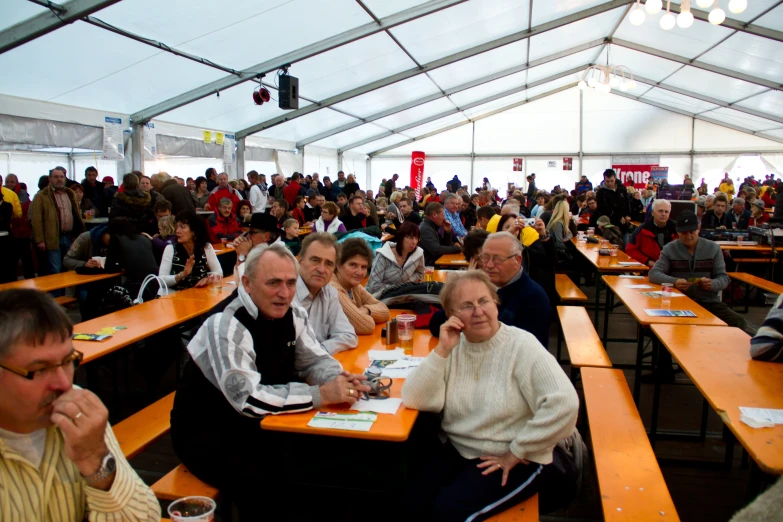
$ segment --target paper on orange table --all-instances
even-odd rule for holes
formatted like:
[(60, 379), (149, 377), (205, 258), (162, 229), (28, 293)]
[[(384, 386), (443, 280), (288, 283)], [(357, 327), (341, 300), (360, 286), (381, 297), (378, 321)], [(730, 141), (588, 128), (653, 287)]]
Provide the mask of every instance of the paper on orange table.
[(395, 414), (403, 402), (401, 398), (388, 398), (386, 399), (378, 399), (360, 400), (351, 405), (350, 410), (366, 412), (373, 412), (381, 414)]

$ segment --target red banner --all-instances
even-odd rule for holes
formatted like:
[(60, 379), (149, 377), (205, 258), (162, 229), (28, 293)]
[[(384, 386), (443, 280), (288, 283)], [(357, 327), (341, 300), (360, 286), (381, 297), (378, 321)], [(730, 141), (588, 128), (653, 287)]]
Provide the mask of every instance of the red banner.
[(410, 175), (410, 185), (415, 191), (417, 201), (421, 198), (420, 194), (421, 190), (424, 186), (424, 175), (423, 177), (425, 157), (425, 153), (420, 151), (414, 151), (412, 154), (412, 159)]
[(564, 157), (563, 160), (563, 170), (566, 171), (571, 171), (573, 167), (573, 158), (569, 157)]
[(629, 186), (628, 177), (631, 176), (634, 188), (645, 188), (648, 181), (651, 175), (652, 167), (658, 165), (624, 164), (617, 165), (612, 165), (612, 169), (615, 170), (617, 176), (626, 187)]

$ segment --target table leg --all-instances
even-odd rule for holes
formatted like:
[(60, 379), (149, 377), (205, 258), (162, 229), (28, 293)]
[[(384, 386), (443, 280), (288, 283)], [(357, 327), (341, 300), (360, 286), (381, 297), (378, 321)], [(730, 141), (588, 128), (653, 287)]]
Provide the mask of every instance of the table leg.
[(708, 421), (709, 409), (709, 404), (707, 400), (703, 398), (702, 415), (700, 429), (700, 440), (703, 441), (706, 439), (707, 425)]
[(633, 398), (638, 408), (640, 396), (641, 380), (643, 354), (644, 346), (643, 335), (644, 331), (641, 325), (637, 323), (637, 351), (635, 372)]
[[(661, 384), (660, 379), (655, 379), (654, 390), (650, 436), (650, 442), (652, 447), (654, 448), (656, 443), (658, 420), (659, 414), (660, 396)], [(652, 356), (653, 372), (655, 372), (657, 364), (658, 345), (657, 338), (653, 335), (653, 352)]]
[(602, 341), (605, 349), (606, 348), (608, 335), (608, 322), (610, 310), (613, 306), (614, 294), (608, 286), (607, 288), (605, 303), (604, 324), (603, 333), (603, 337)]
[(563, 333), (562, 332), (562, 323), (561, 325), (559, 318), (559, 314), (557, 323), (558, 321), (557, 328), (558, 326), (557, 347), (557, 362), (561, 364), (561, 355), (562, 337)]
[(595, 276), (595, 286), (596, 284), (595, 301), (594, 322), (596, 329), (598, 326), (599, 315), (600, 309), (601, 278), (601, 274), (596, 267)]
[(723, 429), (723, 436), (726, 445), (724, 459), (724, 466), (726, 471), (731, 471), (733, 464), (735, 438), (733, 434), (724, 424)]
[(749, 311), (750, 289), (750, 287), (749, 283), (745, 283), (745, 308), (744, 312), (747, 314)]

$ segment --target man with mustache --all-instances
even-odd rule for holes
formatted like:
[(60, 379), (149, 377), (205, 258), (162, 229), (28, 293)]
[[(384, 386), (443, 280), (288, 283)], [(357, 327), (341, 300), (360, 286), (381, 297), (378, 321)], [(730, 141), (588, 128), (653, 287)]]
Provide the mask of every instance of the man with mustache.
[(0, 485), (0, 519), (17, 521), (52, 520), (160, 520), (160, 508), (156, 497), (128, 464), (108, 423), (108, 410), (94, 393), (73, 386), (74, 372), (83, 356), (73, 348), (71, 322), (61, 307), (48, 295), (34, 290), (12, 289), (0, 293), (0, 329), (3, 333), (3, 341), (0, 345)]
[(318, 342), (331, 354), (355, 348), (358, 344), (358, 337), (339, 303), (337, 290), (329, 284), (339, 261), (340, 249), (335, 237), (328, 233), (310, 233), (303, 242), (300, 254), (300, 271), (296, 287), (296, 303), (307, 311)]

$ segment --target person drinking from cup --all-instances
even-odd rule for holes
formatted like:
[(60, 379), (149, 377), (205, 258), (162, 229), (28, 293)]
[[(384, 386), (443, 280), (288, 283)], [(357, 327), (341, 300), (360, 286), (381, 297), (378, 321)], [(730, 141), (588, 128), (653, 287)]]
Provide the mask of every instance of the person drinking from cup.
[(575, 497), (584, 447), (575, 427), (579, 402), (575, 389), (557, 362), (531, 333), (500, 322), (496, 288), (486, 273), (473, 270), (453, 273), (439, 296), (449, 318), (441, 327), (439, 344), (407, 378), (401, 391), (405, 407), (441, 415), (440, 430), (445, 436), (445, 444), (434, 434), (421, 458), (410, 463), (421, 468), (403, 498), (404, 520), (461, 521), (486, 518), (538, 493), (540, 510), (543, 514), (565, 506)]
[(0, 491), (0, 518), (7, 521), (88, 520), (99, 522), (117, 520), (160, 520), (160, 507), (154, 495), (127, 462), (108, 422), (108, 410), (98, 397), (90, 391), (73, 386), (74, 373), (83, 356), (73, 348), (71, 322), (62, 307), (48, 294), (28, 289), (10, 289), (0, 293), (0, 329), (3, 333), (3, 342), (0, 348)]
[(261, 429), (260, 421), (266, 416), (300, 412), (332, 404), (352, 404), (371, 389), (363, 383), (365, 377), (346, 373), (316, 339), (308, 313), (294, 302), (298, 278), (296, 258), (280, 243), (259, 245), (248, 254), (241, 283), (233, 294), (214, 308), (188, 345), (191, 357), (179, 382), (171, 415), (171, 436), (175, 452), (191, 473), (231, 498), (237, 508), (240, 521), (257, 521), (262, 511), (264, 520), (285, 520), (289, 518), (294, 492), (285, 480), (287, 463), (280, 436)]
[(375, 298), (363, 287), (362, 283), (366, 276), (372, 259), (372, 253), (366, 242), (360, 238), (353, 238), (345, 241), (341, 246), (341, 255), (330, 285), (337, 290), (339, 302), (349, 321), (358, 335), (369, 335), (374, 333), (376, 324), (386, 323), (389, 319), (389, 310), (386, 305)]

